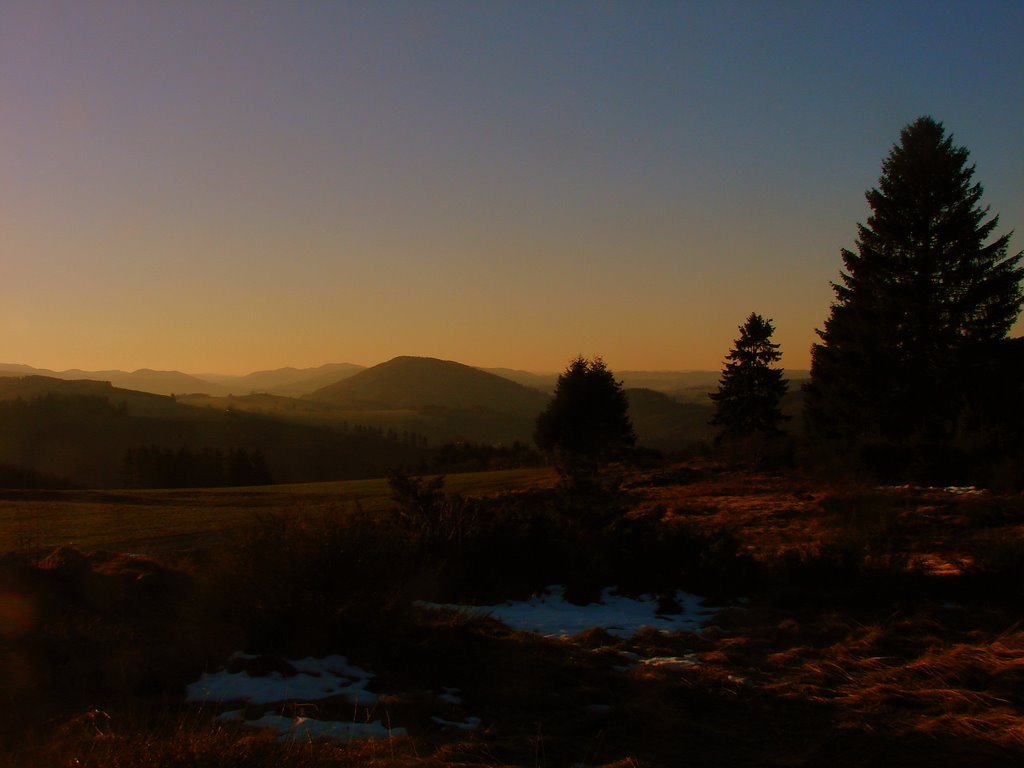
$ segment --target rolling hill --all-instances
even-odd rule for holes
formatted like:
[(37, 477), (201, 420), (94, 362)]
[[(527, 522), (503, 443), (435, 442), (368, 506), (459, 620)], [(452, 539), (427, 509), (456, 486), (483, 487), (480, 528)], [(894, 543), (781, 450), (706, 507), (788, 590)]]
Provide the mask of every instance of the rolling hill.
[(715, 430), (709, 423), (713, 411), (710, 400), (706, 398), (704, 403), (679, 402), (662, 392), (644, 388), (631, 388), (625, 390), (629, 405), (629, 412), (638, 440), (638, 445), (661, 450), (675, 450), (695, 443), (709, 441), (714, 438)]
[(407, 356), (396, 358), (360, 372), (353, 376), (312, 393), (308, 399), (327, 402), (350, 409), (393, 409), (400, 410), (434, 408), (461, 410), (490, 410), (501, 413), (520, 414), (535, 417), (544, 407), (548, 399), (543, 393), (501, 377), (460, 363), (432, 358)]
[(421, 357), (398, 357), (307, 395), (309, 401), (326, 403), (350, 415), (353, 420), (369, 420), (395, 430), (411, 430), (427, 436), (434, 442), (461, 441), (491, 443), (531, 442), (536, 417), (548, 402), (548, 395), (487, 372), (455, 362)]

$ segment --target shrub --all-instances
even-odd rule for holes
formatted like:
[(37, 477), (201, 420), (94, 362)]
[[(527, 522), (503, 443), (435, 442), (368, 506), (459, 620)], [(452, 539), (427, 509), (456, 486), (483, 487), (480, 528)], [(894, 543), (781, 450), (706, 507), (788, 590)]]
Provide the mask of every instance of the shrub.
[(365, 622), (375, 625), (406, 600), (410, 561), (410, 540), (385, 517), (368, 514), (357, 507), (349, 510), (335, 509), (316, 514), (300, 511), (287, 515), (266, 515), (235, 535), (210, 565), (205, 582), (206, 611), (240, 630), (247, 650), (266, 652), (312, 652), (321, 644), (329, 647), (331, 635), (344, 629), (357, 630)]

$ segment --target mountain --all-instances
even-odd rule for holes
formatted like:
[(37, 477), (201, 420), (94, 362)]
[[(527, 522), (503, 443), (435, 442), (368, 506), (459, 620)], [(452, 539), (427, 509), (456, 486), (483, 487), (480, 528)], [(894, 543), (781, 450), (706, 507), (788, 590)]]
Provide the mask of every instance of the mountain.
[(109, 380), (66, 379), (44, 376), (32, 375), (19, 377), (0, 377), (0, 402), (15, 400), (31, 401), (47, 397), (100, 399), (123, 411), (130, 411), (133, 416), (151, 418), (164, 418), (170, 416), (181, 418), (186, 414), (190, 417), (202, 416), (201, 410), (185, 409), (168, 396), (114, 387)]
[(647, 389), (670, 394), (693, 387), (706, 387), (709, 391), (717, 387), (718, 381), (721, 375), (720, 371), (618, 371), (615, 376), (621, 380), (625, 388)]
[[(685, 402), (706, 403), (707, 393), (716, 390), (722, 371), (691, 370), (687, 371), (647, 371), (615, 370), (613, 375), (627, 389), (645, 389), (663, 393)], [(554, 391), (559, 373), (538, 373), (506, 368), (487, 368), (482, 370), (518, 383), (550, 394)], [(797, 370), (792, 371), (786, 370), (786, 377), (792, 381), (807, 377), (809, 372)]]
[(705, 397), (705, 403), (687, 403), (679, 402), (662, 392), (644, 388), (630, 388), (625, 390), (629, 405), (629, 412), (640, 446), (664, 450), (674, 450), (704, 441), (709, 441), (715, 436), (715, 430), (709, 424), (713, 411), (710, 400)]
[[(18, 364), (0, 363), (0, 375), (39, 375), (65, 379), (85, 379), (109, 381), (116, 387), (160, 394), (205, 394), (216, 397), (231, 395), (239, 396), (260, 393), (290, 397), (304, 397), (368, 369), (351, 363), (334, 363), (312, 368), (297, 368), (289, 367), (255, 372), (242, 376), (211, 373), (197, 374), (146, 369), (128, 372), (118, 370), (90, 371), (75, 369), (60, 372)], [(717, 388), (721, 371), (615, 371), (616, 378), (627, 388), (643, 388), (668, 394), (681, 401), (704, 404), (708, 392)], [(479, 370), (549, 395), (553, 392), (559, 374), (531, 372), (506, 368), (488, 368)], [(793, 382), (809, 377), (807, 370), (786, 370), (786, 378)], [(406, 358), (425, 360), (432, 358)]]
[(73, 371), (64, 372), (67, 378), (72, 379), (83, 378), (109, 380), (114, 387), (165, 395), (199, 392), (218, 395), (223, 389), (211, 382), (177, 371), (160, 371), (149, 369), (140, 369), (132, 372), (106, 371), (96, 373)]
[[(681, 402), (702, 405), (708, 404), (708, 393), (717, 390), (722, 373), (718, 371), (626, 371), (616, 372), (617, 378), (621, 380), (625, 388), (652, 390), (666, 394)], [(810, 376), (807, 370), (786, 370), (784, 375), (791, 383), (791, 388), (799, 388), (799, 381)]]
[(305, 400), (329, 405), (354, 423), (370, 424), (394, 432), (413, 432), (426, 437), (434, 444), (449, 442), (474, 442), (492, 444), (507, 444), (531, 441), (536, 417), (546, 405), (549, 395), (487, 372), (455, 362), (421, 357), (398, 357), (312, 393)]
[(56, 371), (17, 364), (0, 363), (0, 376), (44, 376), (66, 380), (80, 380), (109, 381), (115, 387), (163, 395), (205, 394), (210, 396), (245, 395), (257, 392), (293, 397), (301, 397), (364, 370), (362, 366), (346, 363), (329, 364), (314, 368), (299, 369), (290, 367), (255, 372), (242, 376), (215, 374), (192, 375), (176, 371), (162, 371), (143, 369), (130, 372), (118, 370), (87, 371), (79, 369)]
[(86, 371), (78, 369), (72, 369), (59, 372), (22, 365), (0, 363), (0, 375), (33, 376), (43, 376), (66, 380), (81, 380), (108, 381), (115, 387), (163, 395), (191, 393), (202, 393), (218, 395), (229, 393), (223, 387), (210, 381), (177, 371), (158, 371), (150, 369), (141, 369), (131, 372), (117, 370), (97, 371)]
[(350, 409), (383, 410), (400, 410), (432, 408), (463, 410), (482, 410), (535, 416), (546, 406), (548, 395), (501, 377), (463, 364), (433, 358), (404, 356), (395, 358), (310, 394), (309, 399), (327, 402)]
[(59, 375), (56, 372), (45, 369), (40, 369), (25, 365), (4, 363), (0, 363), (0, 375), (11, 376), (22, 376), (39, 375), (55, 377)]
[(238, 396), (253, 393), (261, 393), (291, 397), (299, 397), (306, 395), (356, 374), (366, 369), (362, 366), (349, 363), (335, 363), (312, 368), (299, 369), (291, 367), (255, 372), (242, 376), (232, 376), (220, 374), (202, 374), (202, 378), (206, 379), (219, 385), (229, 393)]
[[(624, 388), (647, 389), (673, 395), (682, 391), (697, 388), (710, 392), (716, 387), (721, 374), (719, 371), (626, 371), (613, 371), (615, 378), (623, 383)], [(559, 373), (538, 373), (506, 368), (487, 368), (482, 370), (549, 394), (553, 392), (557, 383)]]

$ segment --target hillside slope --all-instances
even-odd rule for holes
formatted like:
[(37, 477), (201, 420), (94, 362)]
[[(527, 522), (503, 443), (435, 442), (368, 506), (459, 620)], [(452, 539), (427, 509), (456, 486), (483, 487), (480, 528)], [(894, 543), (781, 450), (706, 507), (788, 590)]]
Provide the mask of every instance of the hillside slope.
[(83, 487), (119, 487), (130, 480), (125, 477), (127, 454), (140, 449), (156, 449), (163, 454), (186, 450), (194, 455), (206, 451), (262, 453), (269, 467), (271, 477), (278, 482), (310, 482), (384, 475), (397, 466), (414, 466), (425, 456), (425, 448), (377, 430), (304, 425), (230, 409), (193, 407), (176, 402), (173, 398), (116, 388), (105, 382), (63, 380), (43, 377), (0, 378), (0, 463), (64, 479)]
[(178, 371), (161, 371), (149, 369), (141, 369), (130, 372), (117, 370), (87, 371), (76, 369), (61, 371), (55, 371), (14, 364), (0, 363), (0, 376), (40, 376), (63, 380), (88, 380), (100, 382), (110, 382), (113, 386), (124, 389), (163, 395), (190, 393), (204, 393), (214, 395), (228, 394), (228, 390), (216, 383)]
[(711, 440), (715, 433), (709, 422), (713, 412), (709, 399), (706, 404), (678, 402), (664, 393), (644, 388), (625, 389), (629, 404), (629, 411), (640, 446), (662, 450), (674, 450), (694, 444)]
[(434, 443), (455, 442), (474, 442), (496, 444), (531, 441), (536, 418), (549, 400), (544, 393), (472, 367), (455, 362), (421, 357), (398, 357), (319, 390), (306, 397), (309, 401), (328, 404), (347, 415), (353, 422), (372, 423), (400, 431), (410, 430), (429, 437)]
[(309, 398), (352, 409), (407, 409), (444, 408), (462, 410), (480, 409), (534, 416), (542, 410), (549, 398), (543, 393), (493, 374), (455, 362), (422, 357), (398, 357), (363, 371), (347, 379), (316, 391)]
[(260, 393), (299, 398), (364, 370), (363, 366), (347, 363), (334, 363), (312, 368), (301, 369), (290, 367), (259, 371), (240, 376), (231, 376), (220, 374), (201, 374), (201, 377), (215, 383), (236, 396)]

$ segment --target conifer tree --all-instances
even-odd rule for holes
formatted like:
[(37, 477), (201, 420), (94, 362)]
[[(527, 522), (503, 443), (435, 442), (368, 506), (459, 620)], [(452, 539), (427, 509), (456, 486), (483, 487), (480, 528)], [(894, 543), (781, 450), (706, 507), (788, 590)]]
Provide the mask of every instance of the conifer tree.
[(535, 432), (535, 441), (540, 449), (557, 455), (561, 459), (573, 464), (590, 463), (614, 457), (635, 444), (636, 437), (628, 411), (628, 401), (622, 387), (600, 357), (589, 361), (581, 356), (573, 360), (558, 379), (554, 396), (537, 420)]
[(955, 145), (941, 123), (925, 115), (904, 128), (883, 164), (878, 186), (865, 194), (872, 213), (858, 231), (855, 251), (842, 249), (844, 270), (833, 287), (836, 299), (812, 352), (811, 381), (806, 389), (805, 414), (808, 431), (814, 436), (851, 443), (866, 438), (900, 445), (912, 441), (938, 443), (952, 439), (971, 400), (986, 397), (977, 385), (978, 374), (1003, 354), (1001, 345), (1021, 309), (1022, 253), (1007, 255), (1011, 232), (987, 242), (998, 225), (998, 216), (988, 217), (988, 208), (981, 205), (982, 187), (972, 181), (975, 167), (967, 165), (969, 150)]
[(783, 379), (783, 369), (771, 367), (780, 359), (779, 344), (770, 341), (774, 330), (771, 319), (766, 320), (752, 312), (744, 324), (739, 327), (740, 335), (727, 357), (717, 391), (709, 395), (717, 407), (711, 423), (722, 427), (722, 437), (740, 437), (755, 434), (775, 434), (779, 432), (779, 423), (785, 419), (781, 411), (780, 402), (788, 387), (788, 382)]

